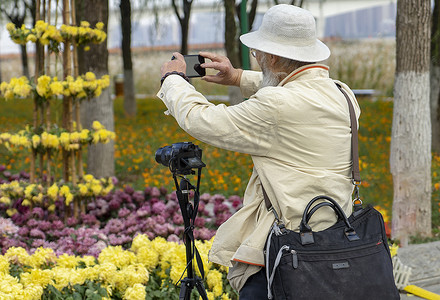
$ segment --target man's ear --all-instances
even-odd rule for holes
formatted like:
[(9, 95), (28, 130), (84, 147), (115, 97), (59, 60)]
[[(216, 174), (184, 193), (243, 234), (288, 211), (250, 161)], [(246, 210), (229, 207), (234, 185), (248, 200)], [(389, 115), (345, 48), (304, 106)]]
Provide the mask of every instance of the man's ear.
[(275, 67), (278, 62), (280, 58), (279, 56), (271, 54), (268, 55), (270, 55), (269, 59), (270, 57), (270, 65), (272, 68)]

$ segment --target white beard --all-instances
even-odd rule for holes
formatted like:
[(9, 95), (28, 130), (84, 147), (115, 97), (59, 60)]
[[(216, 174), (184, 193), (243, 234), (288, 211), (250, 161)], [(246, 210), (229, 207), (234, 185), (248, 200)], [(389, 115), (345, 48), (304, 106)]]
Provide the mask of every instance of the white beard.
[(276, 75), (276, 74), (269, 70), (265, 70), (267, 71), (263, 71), (263, 80), (262, 80), (260, 88), (271, 86), (277, 86), (280, 82), (279, 78)]
[(278, 78), (280, 78), (279, 73), (275, 73), (270, 70), (267, 66), (267, 61), (265, 56), (263, 56), (261, 60), (261, 67), (263, 75), (263, 80), (262, 80), (260, 88), (271, 86), (276, 86), (282, 81)]

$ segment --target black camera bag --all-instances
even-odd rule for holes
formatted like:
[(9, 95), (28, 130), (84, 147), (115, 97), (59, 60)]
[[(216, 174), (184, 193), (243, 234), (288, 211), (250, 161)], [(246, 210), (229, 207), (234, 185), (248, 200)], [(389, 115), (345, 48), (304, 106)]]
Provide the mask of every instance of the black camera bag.
[[(266, 272), (268, 279), (268, 297), (276, 299), (306, 299), (310, 300), (317, 299), (335, 300), (356, 299), (387, 300), (400, 299), (399, 293), (395, 285), (393, 274), (393, 268), (382, 215), (370, 206), (357, 211), (347, 219), (343, 211), (333, 199), (325, 196), (318, 196), (311, 201), (304, 212), (299, 233), (288, 230), (276, 223), (269, 236), (266, 247)], [(335, 211), (339, 218), (337, 223), (324, 231), (313, 232), (307, 223), (314, 212), (324, 206), (329, 206)], [(314, 203), (324, 200), (327, 202), (322, 202), (311, 208)]]

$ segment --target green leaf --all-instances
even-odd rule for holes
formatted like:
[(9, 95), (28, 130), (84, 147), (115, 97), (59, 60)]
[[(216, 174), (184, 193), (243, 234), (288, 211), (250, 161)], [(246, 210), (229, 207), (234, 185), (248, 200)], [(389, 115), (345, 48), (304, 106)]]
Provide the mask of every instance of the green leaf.
[(82, 295), (80, 293), (76, 292), (73, 294), (73, 300), (82, 300)]
[(104, 288), (100, 287), (99, 289), (98, 287), (98, 294), (102, 296), (103, 297), (107, 297), (108, 295), (107, 290)]
[(81, 285), (77, 284), (73, 286), (75, 287), (74, 288), (80, 295), (84, 295), (85, 291), (85, 287)]

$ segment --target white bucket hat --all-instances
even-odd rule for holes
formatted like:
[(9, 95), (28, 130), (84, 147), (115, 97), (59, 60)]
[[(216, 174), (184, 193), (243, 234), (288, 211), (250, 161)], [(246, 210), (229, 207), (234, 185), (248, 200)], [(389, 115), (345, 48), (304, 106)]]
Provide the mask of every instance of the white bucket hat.
[(291, 5), (281, 4), (272, 7), (264, 14), (262, 23), (258, 30), (240, 36), (241, 42), (250, 48), (283, 57), (299, 61), (308, 62), (318, 62), (327, 59), (330, 55), (330, 50), (326, 45), (316, 38), (316, 31), (315, 20), (312, 14), (307, 10)]

